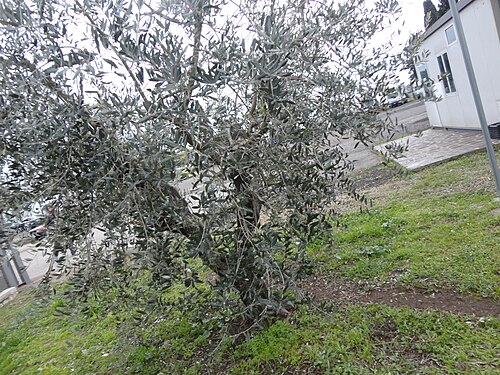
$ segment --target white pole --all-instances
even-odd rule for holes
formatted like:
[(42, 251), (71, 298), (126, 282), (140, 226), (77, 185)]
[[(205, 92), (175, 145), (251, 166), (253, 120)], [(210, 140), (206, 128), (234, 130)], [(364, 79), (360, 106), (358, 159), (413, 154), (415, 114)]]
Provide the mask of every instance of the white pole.
[(26, 284), (29, 284), (31, 281), (28, 274), (27, 269), (27, 268), (24, 264), (18, 250), (17, 249), (14, 244), (12, 239), (11, 237), (8, 241), (9, 248), (11, 252), (13, 261), (16, 268), (21, 278), (21, 281)]
[(477, 112), (480, 122), (487, 150), (496, 185), (496, 189), (499, 200), (500, 198), (500, 175), (496, 157), (489, 132), (485, 114), (480, 95), (470, 55), (466, 41), (463, 27), (456, 2), (455, 0), (450, 0), (449, 2), (455, 27), (465, 64), (467, 73), (473, 96)]

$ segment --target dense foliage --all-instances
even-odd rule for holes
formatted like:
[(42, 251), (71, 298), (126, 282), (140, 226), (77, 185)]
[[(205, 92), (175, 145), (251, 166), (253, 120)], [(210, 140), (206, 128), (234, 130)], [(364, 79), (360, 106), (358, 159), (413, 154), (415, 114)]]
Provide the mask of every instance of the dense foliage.
[[(134, 296), (152, 308), (162, 302), (161, 291), (182, 282), (196, 293), (204, 293), (217, 310), (237, 312), (253, 322), (271, 315), (286, 314), (289, 304), (284, 297), (304, 264), (304, 249), (312, 235), (326, 228), (338, 193), (356, 195), (346, 173), (352, 168), (339, 144), (340, 137), (351, 136), (363, 142), (388, 128), (379, 115), (384, 95), (399, 62), (387, 53), (389, 46), (370, 42), (398, 6), (395, 0), (378, 1), (371, 7), (361, 0), (344, 2), (266, 1), (219, 2), (211, 0), (153, 1), (134, 0), (28, 1), (2, 0), (0, 4), (0, 110), (2, 182), (0, 208), (13, 217), (35, 202), (50, 202), (51, 220), (45, 245), (61, 250), (78, 245), (78, 256), (73, 258), (73, 290), (83, 296), (117, 288), (127, 297), (131, 278), (142, 277), (158, 286), (158, 296)], [(210, 288), (199, 288), (200, 271), (209, 282)]]
[(424, 25), (426, 29), (436, 22), (439, 18), (438, 10), (436, 8), (432, 0), (424, 0), (423, 4), (424, 12)]
[[(437, 9), (432, 0), (424, 0), (423, 5), (425, 18), (424, 19), (424, 24), (426, 29), (436, 22), (440, 18), (450, 9), (449, 0), (440, 0), (438, 4)], [(457, 2), (459, 0), (454, 0)]]

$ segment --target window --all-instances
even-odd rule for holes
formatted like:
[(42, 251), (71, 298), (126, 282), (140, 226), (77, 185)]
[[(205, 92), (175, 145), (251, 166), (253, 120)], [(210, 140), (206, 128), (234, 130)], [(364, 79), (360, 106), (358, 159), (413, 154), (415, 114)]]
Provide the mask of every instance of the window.
[(455, 42), (456, 40), (456, 36), (454, 28), (454, 26), (452, 25), (446, 29), (445, 30), (446, 37), (448, 45), (449, 45)]
[(456, 89), (448, 57), (447, 53), (443, 53), (443, 54), (437, 57), (439, 67), (441, 75), (441, 80), (443, 83), (445, 91), (448, 94), (456, 92)]
[(416, 66), (417, 72), (418, 70), (420, 80), (424, 82), (430, 79), (429, 78), (429, 77), (426, 64), (424, 63), (420, 63)]

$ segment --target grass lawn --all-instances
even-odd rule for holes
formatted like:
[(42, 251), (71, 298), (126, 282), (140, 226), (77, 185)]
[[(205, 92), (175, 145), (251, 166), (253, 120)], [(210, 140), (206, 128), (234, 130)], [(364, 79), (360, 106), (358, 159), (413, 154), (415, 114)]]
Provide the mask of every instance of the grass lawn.
[(309, 252), (320, 264), (323, 270), (334, 270), (337, 274), (356, 280), (362, 279), (373, 283), (396, 282), (404, 285), (421, 287), (429, 290), (447, 288), (484, 297), (499, 298), (500, 294), (500, 204), (495, 200), (495, 187), (488, 160), (484, 152), (479, 152), (414, 173), (394, 178), (386, 184), (369, 190), (366, 195), (374, 200), (374, 206), (361, 214), (359, 210), (340, 216), (338, 229), (330, 237), (316, 240)]
[[(0, 374), (273, 374), (500, 374), (499, 365), (500, 320), (498, 316), (467, 316), (438, 311), (413, 310), (403, 306), (360, 305), (334, 301), (322, 303), (302, 303), (285, 319), (274, 322), (266, 331), (254, 335), (251, 340), (237, 344), (209, 333), (204, 323), (194, 319), (190, 312), (160, 314), (143, 326), (134, 325), (135, 310), (125, 306), (112, 313), (101, 311), (97, 300), (86, 313), (78, 312), (67, 315), (64, 300), (58, 296), (45, 299), (37, 298), (25, 287), (15, 300), (0, 308)], [(399, 177), (367, 192), (376, 204), (369, 211), (348, 213), (339, 219), (340, 227), (327, 238), (318, 239), (310, 248), (310, 254), (318, 263), (318, 273), (332, 273), (351, 282), (359, 280), (374, 285), (398, 285), (406, 287), (421, 287), (430, 292), (442, 289), (451, 289), (467, 295), (485, 296), (492, 300), (499, 298), (500, 211), (498, 202), (493, 202), (494, 190), (485, 153), (477, 153), (451, 162)]]
[(326, 270), (334, 270), (348, 278), (373, 280), (373, 282), (385, 282), (390, 279), (403, 284), (422, 287), (430, 290), (445, 287), (485, 297), (500, 297), (500, 291), (498, 275), (500, 260), (500, 211), (492, 195), (477, 192), (449, 194), (438, 196), (415, 196), (410, 199), (394, 201), (384, 206), (373, 208), (368, 212), (348, 214), (342, 217), (339, 224), (341, 228), (330, 237), (317, 241), (311, 248), (311, 252)]

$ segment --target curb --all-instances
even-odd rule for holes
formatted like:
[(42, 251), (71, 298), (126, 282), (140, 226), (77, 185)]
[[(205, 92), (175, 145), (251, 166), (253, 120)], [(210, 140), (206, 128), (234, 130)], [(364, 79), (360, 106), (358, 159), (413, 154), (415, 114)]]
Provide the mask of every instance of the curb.
[(2, 306), (7, 303), (14, 299), (17, 294), (17, 289), (16, 287), (12, 287), (0, 292), (0, 306)]

